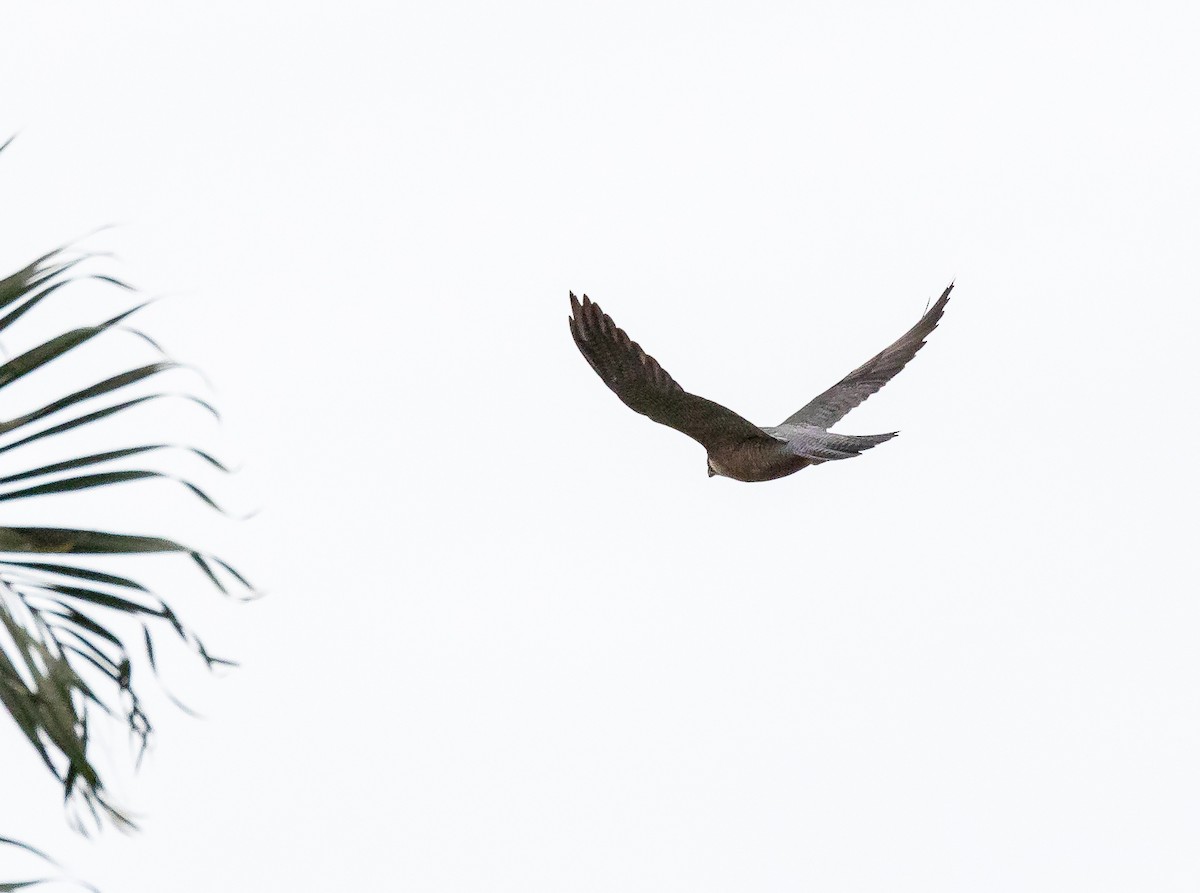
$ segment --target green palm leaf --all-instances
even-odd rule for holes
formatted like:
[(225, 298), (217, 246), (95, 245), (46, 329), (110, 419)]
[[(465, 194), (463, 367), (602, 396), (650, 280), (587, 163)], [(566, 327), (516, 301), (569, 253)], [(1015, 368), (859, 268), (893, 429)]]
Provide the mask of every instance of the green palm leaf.
[[(158, 675), (156, 655), (162, 635), (179, 640), (210, 668), (230, 662), (215, 657), (169, 604), (140, 582), (104, 568), (106, 556), (175, 552), (221, 593), (249, 598), (254, 592), (245, 579), (222, 559), (162, 536), (68, 527), (0, 526), (0, 703), (46, 768), (57, 779), (81, 826), (108, 823), (126, 829), (134, 826), (112, 800), (89, 751), (90, 730), (97, 719), (123, 724), (143, 751), (154, 729), (140, 695), (147, 674)], [(30, 375), (45, 375), (44, 368), (125, 323), (144, 303), (97, 323), (78, 326), (25, 349), (0, 364), (0, 504), (38, 502), (74, 492), (134, 487), (147, 480), (170, 480), (211, 508), (222, 510), (203, 488), (185, 478), (146, 468), (95, 468), (148, 456), (191, 452), (219, 475), (229, 471), (217, 458), (192, 446), (158, 442), (121, 446), (49, 462), (36, 454), (69, 432), (101, 432), (104, 421), (155, 400), (183, 397), (216, 414), (210, 405), (192, 395), (164, 391), (134, 392), (181, 366), (168, 358), (75, 388), (35, 409), (16, 413), (6, 389)], [(111, 277), (81, 274), (88, 256), (69, 257), (62, 249), (48, 253), (0, 281), (0, 335), (11, 345), (20, 319), (80, 279), (98, 280), (115, 288), (129, 288)], [(40, 881), (0, 882), (0, 891), (23, 889)], [(25, 847), (5, 837), (0, 844)]]
[[(31, 854), (41, 863), (57, 869), (57, 864), (46, 854), (27, 844), (7, 838), (0, 837), (0, 847), (6, 847)], [(0, 893), (9, 893), (13, 891), (24, 890), (42, 884), (60, 880), (62, 878), (41, 877), (18, 881), (0, 882)], [(95, 893), (100, 893), (95, 887), (77, 880), (71, 882), (80, 888)]]

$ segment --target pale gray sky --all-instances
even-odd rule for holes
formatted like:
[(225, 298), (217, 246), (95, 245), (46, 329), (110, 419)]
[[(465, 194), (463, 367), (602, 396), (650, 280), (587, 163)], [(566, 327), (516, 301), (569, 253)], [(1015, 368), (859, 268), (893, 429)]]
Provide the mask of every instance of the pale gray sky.
[[(110, 893), (348, 890), (692, 893), (815, 891), (1194, 891), (1200, 881), (1200, 607), (1196, 593), (1194, 351), (1200, 312), (1200, 64), (1194, 3), (954, 3), (172, 3), (19, 1), (0, 10), (0, 134), (21, 133), (0, 159), (0, 259), (6, 269), (104, 222), (121, 224), (88, 243), (120, 253), (110, 269), (172, 299), (149, 310), (143, 325), (213, 378), (228, 424), (196, 434), (247, 466), (220, 494), (263, 513), (240, 527), (192, 519), (271, 592), (262, 603), (234, 609), (195, 586), (176, 601), (241, 669), (213, 683), (180, 658), (172, 687), (207, 715), (198, 723), (162, 705), (156, 751), (120, 792), (144, 821), (141, 835), (82, 841), (66, 830), (52, 784), (16, 733), (0, 729), (5, 778), (0, 830), (43, 846)], [(592, 295), (686, 387), (773, 425), (904, 331), (953, 277), (958, 284), (944, 321), (909, 369), (840, 425), (850, 433), (903, 432), (868, 455), (755, 486), (707, 478), (702, 448), (629, 412), (595, 378), (567, 334), (567, 289)]]

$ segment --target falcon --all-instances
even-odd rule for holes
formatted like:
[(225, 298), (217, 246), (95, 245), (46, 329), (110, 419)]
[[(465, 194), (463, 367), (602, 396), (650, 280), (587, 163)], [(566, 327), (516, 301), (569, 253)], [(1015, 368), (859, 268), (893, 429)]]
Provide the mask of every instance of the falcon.
[(810, 465), (853, 457), (894, 437), (898, 432), (870, 435), (848, 435), (828, 429), (891, 380), (912, 359), (941, 319), (953, 288), (952, 282), (907, 333), (775, 427), (759, 427), (722, 405), (686, 391), (596, 304), (584, 295), (581, 301), (571, 292), (570, 331), (579, 350), (604, 383), (630, 408), (697, 441), (706, 448), (708, 477), (719, 475), (745, 482), (769, 481), (790, 475)]

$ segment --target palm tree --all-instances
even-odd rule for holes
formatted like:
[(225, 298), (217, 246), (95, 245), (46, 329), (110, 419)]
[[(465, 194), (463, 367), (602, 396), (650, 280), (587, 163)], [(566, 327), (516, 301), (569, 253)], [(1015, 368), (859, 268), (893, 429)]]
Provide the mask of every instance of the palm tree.
[[(108, 569), (105, 556), (174, 552), (194, 564), (197, 574), (222, 593), (250, 598), (253, 589), (237, 571), (220, 559), (169, 538), (72, 527), (0, 526), (0, 703), (61, 788), (75, 824), (82, 830), (107, 823), (128, 830), (134, 824), (113, 802), (90, 753), (91, 729), (96, 719), (125, 726), (142, 754), (153, 730), (141, 696), (147, 677), (158, 675), (156, 653), (163, 635), (180, 639), (210, 668), (230, 662), (215, 657), (169, 604), (141, 582)], [(0, 358), (0, 503), (41, 500), (54, 495), (107, 488), (153, 478), (175, 480), (207, 505), (218, 508), (205, 491), (189, 481), (157, 470), (128, 466), (130, 460), (152, 454), (190, 453), (220, 473), (229, 470), (206, 451), (164, 442), (141, 443), (47, 461), (45, 451), (54, 444), (67, 443), (69, 431), (101, 437), (107, 421), (154, 400), (179, 396), (216, 415), (212, 407), (200, 398), (151, 389), (160, 376), (180, 367), (141, 333), (134, 332), (157, 349), (160, 358), (96, 381), (86, 380), (55, 391), (56, 397), (35, 407), (16, 409), (8, 388), (28, 376), (44, 376), (44, 367), (121, 327), (144, 303), (102, 321), (78, 326)], [(32, 311), (45, 312), (64, 288), (88, 279), (106, 288), (132, 290), (118, 279), (87, 271), (95, 256), (60, 247), (0, 280), (0, 338), (8, 342), (21, 319)], [(0, 882), (0, 893), (33, 885), (38, 881)], [(2, 836), (0, 845), (41, 852)]]

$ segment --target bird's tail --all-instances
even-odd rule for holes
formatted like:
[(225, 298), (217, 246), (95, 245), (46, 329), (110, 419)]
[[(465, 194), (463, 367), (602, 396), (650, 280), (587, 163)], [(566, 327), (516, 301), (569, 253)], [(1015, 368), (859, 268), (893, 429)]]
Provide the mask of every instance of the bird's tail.
[(787, 443), (788, 447), (795, 455), (810, 459), (815, 463), (850, 458), (893, 438), (898, 432), (869, 435), (852, 435), (836, 433), (812, 425), (784, 425), (764, 430), (772, 436)]

